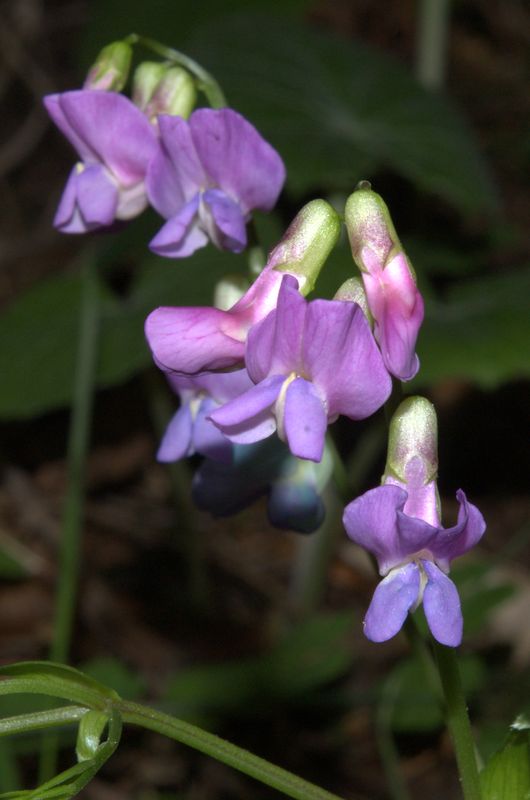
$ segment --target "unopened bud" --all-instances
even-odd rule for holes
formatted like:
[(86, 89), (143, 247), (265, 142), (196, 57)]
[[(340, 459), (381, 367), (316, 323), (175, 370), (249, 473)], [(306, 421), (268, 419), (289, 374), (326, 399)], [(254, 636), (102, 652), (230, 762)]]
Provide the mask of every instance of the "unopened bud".
[(313, 289), (319, 273), (339, 237), (341, 226), (340, 218), (331, 205), (324, 200), (318, 199), (310, 202), (303, 207), (291, 223), (278, 245), (271, 251), (267, 264), (275, 270), (292, 274), (298, 279), (301, 293), (306, 295)]
[(339, 288), (335, 294), (333, 299), (357, 303), (361, 308), (365, 316), (371, 325), (373, 324), (373, 319), (369, 309), (366, 295), (361, 279), (353, 277), (345, 281)]
[(83, 88), (86, 90), (121, 91), (127, 81), (132, 57), (132, 47), (126, 42), (122, 40), (111, 43), (103, 48), (88, 73)]
[(139, 64), (134, 73), (132, 83), (132, 101), (141, 111), (145, 111), (158, 84), (162, 78), (167, 68), (162, 62), (146, 62)]
[(360, 270), (364, 272), (372, 272), (371, 260), (376, 260), (379, 268), (383, 268), (391, 256), (402, 250), (401, 244), (391, 219), (387, 205), (379, 195), (371, 189), (369, 184), (363, 181), (347, 200), (345, 210), (345, 221), (354, 260)]
[(233, 276), (227, 276), (217, 283), (214, 290), (214, 306), (219, 309), (227, 311), (239, 301), (249, 288), (249, 282), (244, 276), (238, 275)]
[(403, 484), (411, 483), (411, 465), (413, 466), (416, 480), (421, 476), (421, 481), (424, 485), (436, 480), (438, 466), (437, 441), (437, 420), (435, 408), (427, 399), (419, 396), (412, 396), (401, 403), (391, 419), (389, 430), (389, 438), (385, 476), (395, 478)]
[(154, 119), (160, 114), (165, 114), (187, 118), (193, 110), (196, 102), (197, 93), (194, 80), (188, 72), (180, 67), (172, 67), (166, 70), (156, 86), (144, 112), (150, 119)]

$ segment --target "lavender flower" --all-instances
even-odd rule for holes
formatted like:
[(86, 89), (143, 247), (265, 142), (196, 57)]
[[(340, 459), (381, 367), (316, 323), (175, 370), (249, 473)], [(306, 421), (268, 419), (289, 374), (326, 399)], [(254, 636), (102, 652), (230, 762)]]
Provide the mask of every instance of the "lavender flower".
[(111, 225), (115, 220), (126, 220), (136, 216), (147, 206), (147, 199), (144, 181), (148, 165), (157, 150), (157, 137), (154, 129), (139, 109), (123, 95), (112, 92), (93, 90), (79, 90), (44, 97), (44, 103), (51, 118), (77, 151), (80, 159), (71, 172), (54, 219), (54, 224), (61, 232), (80, 233)]
[(181, 405), (171, 420), (162, 439), (156, 458), (162, 462), (172, 462), (197, 453), (225, 464), (231, 462), (233, 446), (208, 418), (211, 411), (247, 390), (252, 384), (245, 369), (234, 372), (202, 375), (194, 378), (179, 376), (169, 376), (168, 380), (172, 388), (180, 397)]
[(413, 270), (403, 251), (384, 200), (363, 183), (347, 200), (345, 218), (354, 260), (361, 271), (369, 307), (374, 323), (374, 335), (380, 347), (386, 367), (392, 375), (404, 381), (413, 378), (419, 369), (419, 361), (415, 351), (416, 339), (423, 319), (424, 307), (422, 298), (417, 288)]
[(304, 294), (311, 291), (320, 270), (339, 236), (340, 222), (337, 214), (329, 204), (322, 200), (314, 200), (301, 209), (278, 244), (271, 252), (266, 266), (246, 293), (228, 311), (210, 307), (161, 307), (153, 311), (146, 320), (145, 333), (156, 363), (163, 370), (188, 375), (207, 370), (219, 370), (241, 365), (244, 358), (246, 337), (251, 326), (262, 319), (275, 307), (282, 280), (285, 274), (295, 275)]
[(246, 224), (253, 209), (268, 211), (275, 205), (285, 179), (285, 168), (279, 155), (246, 119), (236, 112), (228, 108), (219, 110), (207, 109), (196, 110), (187, 121), (178, 117), (161, 115), (159, 121), (161, 147), (149, 168), (147, 179), (147, 190), (151, 204), (167, 221), (149, 245), (159, 255), (178, 258), (187, 257), (211, 240), (218, 248), (240, 253), (247, 245)]
[(470, 550), (484, 534), (485, 523), (480, 511), (468, 501), (462, 489), (456, 492), (460, 507), (456, 525), (446, 529), (441, 526), (436, 485), (436, 419), (434, 408), (425, 399), (415, 397), (403, 402), (392, 419), (389, 452), (383, 485), (367, 492), (346, 507), (343, 518), (344, 525), (350, 538), (375, 556), (383, 579), (377, 587), (364, 621), (364, 634), (374, 642), (387, 641), (400, 630), (408, 614), (422, 602), (427, 622), (434, 637), (443, 645), (457, 647), (462, 640), (463, 621), (457, 589), (447, 575), (452, 560)]
[(354, 302), (315, 300), (308, 304), (297, 290), (297, 282), (292, 276), (285, 276), (279, 293), (277, 307), (263, 320), (251, 328), (248, 336), (245, 362), (250, 376), (256, 385), (237, 398), (211, 413), (211, 419), (229, 439), (237, 443), (251, 443), (267, 437), (277, 430), (280, 438), (288, 444), (292, 453), (300, 458), (321, 461), (327, 425), (342, 414), (354, 419), (362, 419), (372, 414), (385, 402), (391, 391), (391, 381), (361, 308)]

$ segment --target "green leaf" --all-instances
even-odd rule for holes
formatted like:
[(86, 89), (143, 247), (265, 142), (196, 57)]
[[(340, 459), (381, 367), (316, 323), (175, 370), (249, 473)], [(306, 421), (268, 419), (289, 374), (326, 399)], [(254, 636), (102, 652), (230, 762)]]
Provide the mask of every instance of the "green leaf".
[(530, 800), (530, 735), (527, 729), (512, 731), (502, 749), (491, 757), (480, 775), (483, 800)]
[(197, 30), (191, 42), (190, 54), (204, 64), (222, 84), (232, 106), (248, 116), (279, 151), (286, 162), (289, 188), (298, 195), (320, 188), (351, 190), (359, 179), (368, 178), (378, 169), (391, 169), (415, 183), (421, 189), (439, 195), (465, 213), (496, 208), (496, 197), (491, 178), (466, 123), (447, 98), (423, 89), (405, 67), (392, 59), (355, 41), (350, 42), (269, 14), (245, 13), (218, 19)]
[(47, 662), (32, 661), (34, 662), (21, 662), (0, 667), (0, 695), (18, 693), (31, 693), (47, 695), (66, 699), (95, 709), (107, 707), (109, 700), (118, 700), (119, 696), (114, 690), (107, 687), (92, 678), (69, 666)]
[(504, 381), (527, 378), (530, 374), (530, 351), (527, 344), (530, 331), (530, 268), (489, 278), (474, 279), (452, 285), (445, 302), (426, 301), (425, 322), (420, 332), (418, 349), (421, 365), (419, 374), (410, 385), (413, 392), (419, 387), (450, 377), (474, 382), (487, 389), (493, 389)]

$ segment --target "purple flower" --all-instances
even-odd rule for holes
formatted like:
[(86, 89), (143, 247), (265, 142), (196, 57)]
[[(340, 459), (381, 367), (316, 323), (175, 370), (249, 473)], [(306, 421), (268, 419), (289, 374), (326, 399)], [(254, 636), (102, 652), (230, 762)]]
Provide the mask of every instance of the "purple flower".
[(348, 199), (345, 211), (345, 218), (354, 260), (361, 271), (370, 312), (374, 320), (374, 335), (380, 347), (385, 364), (391, 374), (403, 381), (412, 379), (419, 370), (419, 361), (415, 351), (416, 340), (423, 320), (424, 312), (423, 300), (417, 288), (413, 271), (399, 241), (386, 205), (380, 196), (363, 184)]
[(243, 362), (247, 334), (252, 325), (264, 318), (275, 306), (284, 274), (294, 274), (304, 295), (311, 290), (319, 273), (340, 233), (340, 221), (332, 207), (324, 201), (315, 199), (301, 209), (278, 244), (271, 252), (266, 266), (246, 293), (229, 310), (207, 307), (161, 307), (153, 311), (146, 320), (145, 333), (156, 363), (165, 371), (192, 374), (207, 370), (227, 369)]
[(252, 384), (245, 369), (235, 372), (203, 375), (193, 378), (178, 376), (169, 376), (169, 382), (174, 391), (180, 396), (181, 403), (180, 407), (171, 420), (162, 439), (156, 458), (162, 462), (172, 462), (197, 453), (228, 464), (232, 457), (232, 445), (227, 439), (213, 424), (208, 417), (211, 411), (247, 390)]
[(285, 275), (279, 292), (277, 308), (251, 329), (248, 336), (245, 362), (250, 376), (256, 385), (234, 400), (211, 413), (211, 419), (229, 439), (237, 443), (252, 443), (270, 435), (276, 430), (295, 456), (316, 461), (321, 460), (327, 426), (341, 414), (354, 419), (362, 419), (374, 413), (388, 398), (391, 388), (391, 381), (362, 310), (357, 304), (341, 301), (314, 300), (308, 304), (297, 290), (297, 280)]
[(463, 622), (457, 588), (447, 576), (451, 560), (472, 548), (484, 533), (485, 525), (482, 515), (476, 507), (468, 502), (463, 491), (459, 490), (457, 496), (460, 506), (457, 524), (447, 529), (407, 514), (405, 508), (410, 495), (398, 486), (385, 485), (366, 492), (346, 507), (343, 519), (344, 525), (350, 538), (373, 554), (377, 559), (383, 579), (377, 587), (364, 621), (364, 632), (371, 641), (380, 642), (390, 639), (400, 630), (410, 610), (414, 610), (422, 601), (427, 621), (433, 635), (442, 644), (455, 647), (461, 643)]
[(240, 253), (247, 245), (246, 224), (253, 209), (268, 211), (275, 205), (285, 179), (285, 168), (279, 155), (246, 119), (232, 109), (200, 109), (193, 112), (187, 121), (175, 116), (160, 115), (159, 120), (161, 147), (148, 170), (147, 189), (150, 202), (167, 221), (149, 245), (153, 251), (164, 256), (182, 258), (190, 255), (211, 240), (218, 248)]
[(82, 233), (111, 224), (116, 220), (127, 220), (139, 214), (148, 205), (144, 182), (148, 165), (157, 150), (157, 137), (154, 129), (140, 110), (122, 94), (93, 90), (79, 90), (44, 97), (44, 103), (52, 119), (76, 150), (80, 159), (71, 172), (54, 219), (54, 226), (65, 233)]

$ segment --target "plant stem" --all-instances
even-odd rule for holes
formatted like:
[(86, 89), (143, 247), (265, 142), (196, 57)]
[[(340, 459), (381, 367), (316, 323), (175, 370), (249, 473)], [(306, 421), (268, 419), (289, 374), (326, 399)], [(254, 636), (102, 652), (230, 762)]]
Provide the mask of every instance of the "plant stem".
[(446, 720), (453, 742), (463, 794), (465, 800), (481, 800), (482, 796), (472, 733), (462, 686), (456, 653), (454, 649), (440, 644), (434, 640), (434, 648), (446, 704)]
[[(208, 583), (200, 531), (192, 528), (192, 508), (190, 498), (190, 490), (191, 476), (185, 464), (181, 462), (173, 462), (165, 465), (168, 469), (175, 506), (178, 516), (178, 542), (185, 561), (187, 585), (186, 597), (189, 601), (191, 611), (202, 615), (206, 611), (208, 604)], [(163, 386), (160, 376), (151, 370), (146, 379), (151, 416), (157, 435), (161, 438), (170, 420), (174, 410), (170, 401), (167, 386)]]
[(450, 0), (421, 0), (418, 23), (416, 63), (416, 71), (419, 82), (428, 89), (440, 89), (444, 84), (446, 68), (447, 44), (450, 8)]
[[(79, 567), (85, 472), (96, 374), (100, 310), (98, 281), (93, 257), (89, 257), (83, 267), (82, 299), (79, 338), (72, 409), (68, 439), (68, 485), (63, 514), (59, 558), (59, 572), (53, 638), (50, 650), (50, 660), (58, 662), (68, 661), (76, 602)], [(57, 750), (57, 739), (51, 736), (43, 745), (41, 756), (40, 773), (43, 780), (53, 774)]]
[(337, 796), (279, 767), (189, 723), (173, 718), (161, 712), (127, 701), (122, 701), (117, 704), (117, 709), (121, 712), (124, 721), (152, 730), (193, 748), (275, 789), (296, 800), (340, 800)]
[(62, 725), (79, 721), (87, 712), (88, 708), (81, 706), (68, 706), (40, 712), (36, 712), (0, 719), (0, 737), (18, 733), (26, 733), (38, 730), (61, 726)]
[(197, 80), (198, 87), (205, 95), (212, 108), (222, 108), (227, 106), (227, 102), (223, 92), (219, 84), (214, 77), (195, 61), (183, 53), (173, 48), (168, 47), (153, 39), (132, 33), (125, 40), (132, 45), (138, 44), (164, 58), (187, 69)]

